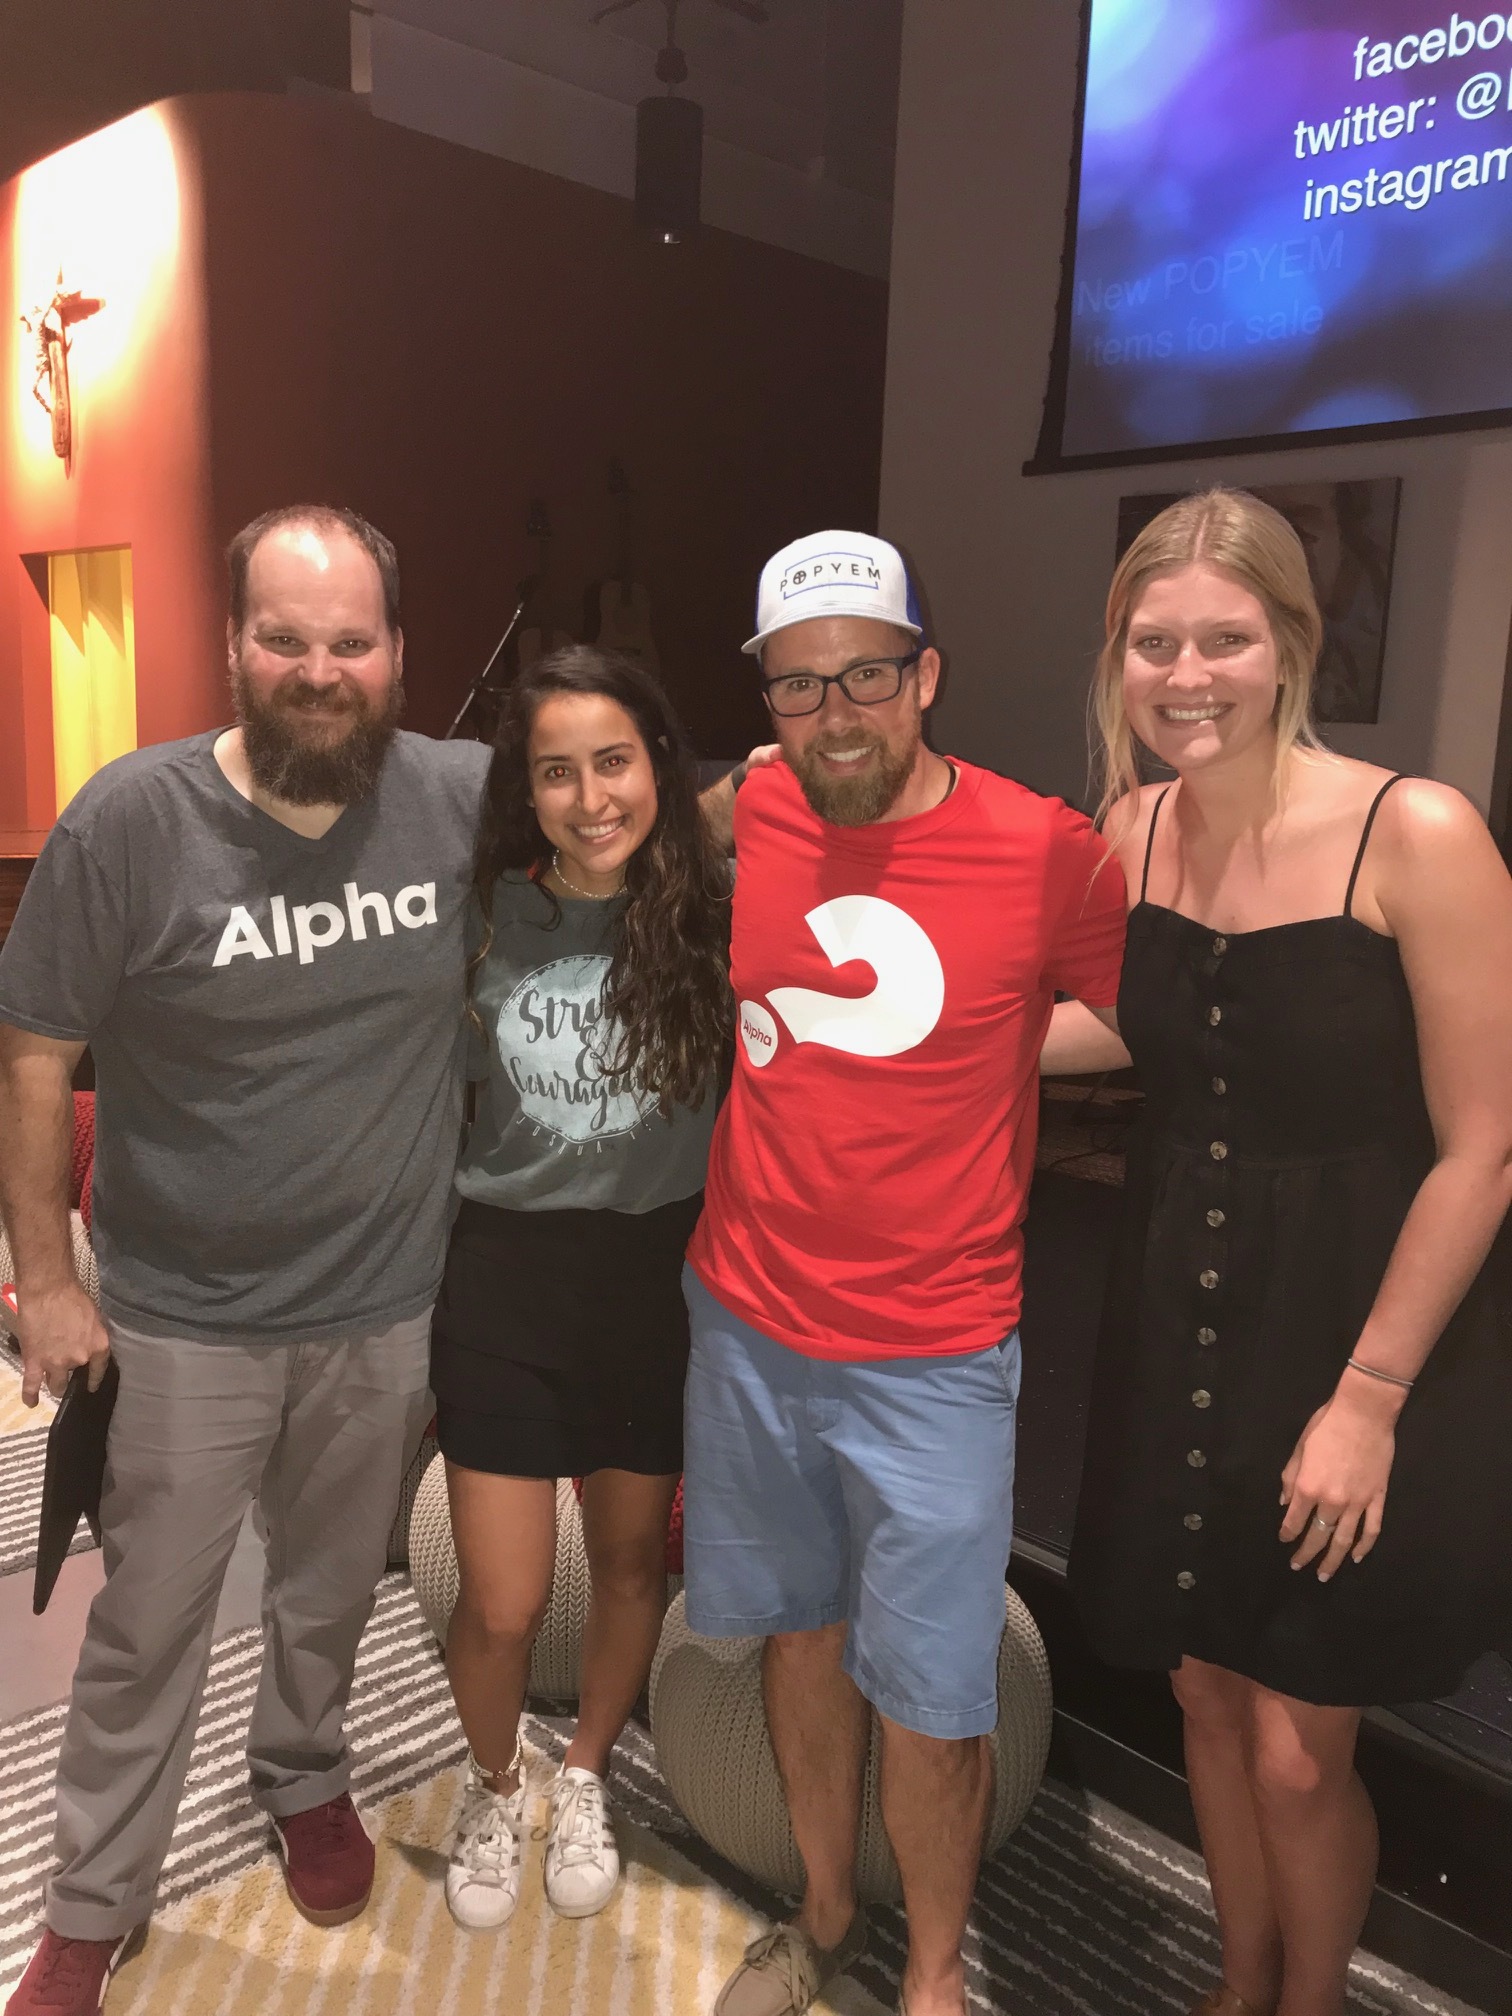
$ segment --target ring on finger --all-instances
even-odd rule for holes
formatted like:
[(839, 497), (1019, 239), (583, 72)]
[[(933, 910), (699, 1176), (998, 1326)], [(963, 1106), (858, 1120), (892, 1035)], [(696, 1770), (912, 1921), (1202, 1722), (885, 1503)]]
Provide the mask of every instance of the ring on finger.
[(1338, 1524), (1337, 1520), (1330, 1521), (1316, 1515), (1312, 1524), (1318, 1529), (1325, 1532), (1333, 1532)]

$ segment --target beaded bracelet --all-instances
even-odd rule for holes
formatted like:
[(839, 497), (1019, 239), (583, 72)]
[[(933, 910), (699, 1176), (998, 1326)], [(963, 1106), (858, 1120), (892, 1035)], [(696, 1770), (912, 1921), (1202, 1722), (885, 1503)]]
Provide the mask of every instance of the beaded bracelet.
[(1415, 1383), (1413, 1379), (1401, 1377), (1362, 1363), (1352, 1356), (1347, 1361), (1349, 1367), (1364, 1375), (1409, 1391)]

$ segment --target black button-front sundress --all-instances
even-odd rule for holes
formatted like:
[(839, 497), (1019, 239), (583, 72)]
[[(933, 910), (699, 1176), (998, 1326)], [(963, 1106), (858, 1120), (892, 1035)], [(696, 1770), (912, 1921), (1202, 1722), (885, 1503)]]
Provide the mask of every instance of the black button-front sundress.
[(1149, 849), (1139, 905), (1131, 912), (1118, 1015), (1148, 1102), (1129, 1155), (1124, 1216), (1100, 1333), (1084, 1475), (1070, 1565), (1071, 1586), (1092, 1647), (1111, 1664), (1171, 1669), (1190, 1654), (1312, 1703), (1366, 1707), (1451, 1693), (1476, 1656), (1512, 1641), (1512, 1334), (1507, 1231), (1434, 1349), (1401, 1414), (1381, 1540), (1362, 1564), (1347, 1561), (1329, 1584), (1291, 1568), (1280, 1534), (1280, 1476), (1311, 1414), (1328, 1400), (1371, 1308), (1404, 1217), (1436, 1154), (1419, 1068), (1414, 1013), (1396, 943), (1352, 917), (1353, 892), (1382, 792), (1370, 809), (1341, 914), (1227, 935), (1148, 901)]

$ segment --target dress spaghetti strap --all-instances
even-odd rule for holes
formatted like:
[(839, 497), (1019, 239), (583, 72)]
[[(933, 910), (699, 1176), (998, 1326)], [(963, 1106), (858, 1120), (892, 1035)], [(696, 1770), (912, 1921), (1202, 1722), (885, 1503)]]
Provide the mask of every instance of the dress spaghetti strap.
[(1149, 874), (1156, 828), (1161, 809), (1172, 786), (1168, 784), (1157, 799), (1152, 815), (1147, 840), (1140, 894), (1141, 903), (1146, 900)]
[(1374, 824), (1382, 802), (1391, 789), (1403, 780), (1400, 773), (1388, 779), (1377, 794), (1371, 805), (1364, 825), (1349, 881), (1342, 915), (1347, 919), (1352, 918), (1352, 905), (1358, 879)]

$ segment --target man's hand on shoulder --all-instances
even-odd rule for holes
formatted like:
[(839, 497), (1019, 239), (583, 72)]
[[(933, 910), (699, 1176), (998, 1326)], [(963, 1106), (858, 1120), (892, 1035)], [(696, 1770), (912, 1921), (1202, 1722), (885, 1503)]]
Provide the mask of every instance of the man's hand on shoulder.
[(700, 795), (699, 804), (709, 830), (718, 845), (728, 854), (734, 851), (733, 827), (735, 796), (749, 772), (783, 761), (781, 746), (776, 743), (754, 747), (745, 759)]
[(96, 1305), (78, 1282), (40, 1291), (19, 1289), (17, 1322), (23, 1363), (22, 1401), (27, 1407), (35, 1407), (43, 1390), (60, 1399), (72, 1370), (87, 1365), (89, 1390), (95, 1391), (103, 1378), (110, 1357), (108, 1336)]

